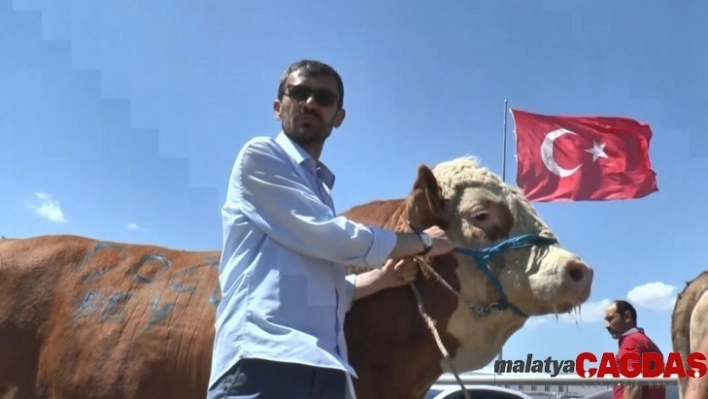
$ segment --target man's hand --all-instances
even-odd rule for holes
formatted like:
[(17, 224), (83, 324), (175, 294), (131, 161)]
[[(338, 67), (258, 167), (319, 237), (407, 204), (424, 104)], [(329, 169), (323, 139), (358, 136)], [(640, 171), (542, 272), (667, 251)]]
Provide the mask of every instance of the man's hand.
[(381, 269), (376, 269), (360, 274), (356, 276), (353, 296), (351, 301), (355, 301), (373, 294), (381, 290), (405, 285), (415, 280), (418, 272), (418, 265), (410, 258), (405, 259), (388, 259)]
[(414, 262), (412, 258), (399, 259), (401, 260), (392, 259), (388, 259), (382, 268), (380, 278), (383, 288), (389, 288), (401, 286), (413, 282), (417, 276), (419, 269), (418, 265)]
[(628, 385), (630, 386), (625, 385), (624, 390), (624, 399), (641, 399), (642, 395), (642, 388), (641, 386), (633, 385)]
[(446, 232), (437, 226), (433, 226), (423, 231), (429, 235), (430, 235), (433, 241), (433, 246), (428, 255), (432, 257), (446, 254), (456, 249), (457, 247), (448, 237)]
[[(414, 232), (401, 233), (397, 233), (396, 243), (392, 251), (388, 254), (388, 258), (393, 259), (400, 259), (412, 256), (421, 253), (424, 249), (424, 243), (419, 234)], [(432, 239), (432, 247), (428, 253), (428, 256), (434, 257), (449, 253), (459, 246), (451, 241), (444, 230), (437, 226), (432, 226), (423, 231)]]

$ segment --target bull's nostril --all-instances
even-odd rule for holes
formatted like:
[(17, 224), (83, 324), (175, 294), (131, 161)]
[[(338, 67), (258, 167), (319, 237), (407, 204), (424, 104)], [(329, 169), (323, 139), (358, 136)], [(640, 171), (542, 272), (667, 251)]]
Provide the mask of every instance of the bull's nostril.
[(570, 277), (573, 281), (578, 282), (582, 280), (585, 274), (586, 266), (582, 262), (578, 261), (573, 261), (568, 264), (568, 273)]

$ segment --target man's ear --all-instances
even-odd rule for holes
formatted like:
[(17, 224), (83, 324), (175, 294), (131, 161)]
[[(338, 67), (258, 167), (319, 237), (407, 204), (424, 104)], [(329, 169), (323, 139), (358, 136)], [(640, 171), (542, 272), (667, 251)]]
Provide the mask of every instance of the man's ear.
[(273, 108), (276, 119), (280, 120), (281, 118), (281, 103), (277, 98), (273, 103)]
[(344, 108), (338, 110), (333, 122), (333, 127), (335, 128), (339, 128), (342, 124), (346, 116), (346, 112)]
[(445, 201), (442, 195), (442, 191), (435, 177), (430, 169), (424, 165), (418, 166), (418, 174), (412, 190), (406, 201), (406, 215), (411, 223), (415, 226), (424, 229), (436, 225), (445, 230), (448, 224), (445, 218)]

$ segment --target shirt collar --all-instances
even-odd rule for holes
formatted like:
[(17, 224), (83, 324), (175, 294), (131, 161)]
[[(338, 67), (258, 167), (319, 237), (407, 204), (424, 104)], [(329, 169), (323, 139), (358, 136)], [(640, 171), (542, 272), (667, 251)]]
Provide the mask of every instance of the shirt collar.
[(323, 181), (331, 191), (335, 182), (335, 176), (331, 170), (326, 165), (320, 161), (315, 161), (307, 151), (303, 149), (300, 145), (292, 141), (282, 130), (275, 138), (276, 143), (280, 145), (287, 154), (291, 157), (299, 164), (313, 170), (322, 181)]
[(627, 336), (634, 333), (638, 332), (642, 333), (644, 332), (643, 328), (637, 327), (633, 327), (626, 331), (622, 336)]
[(618, 343), (621, 345), (621, 342), (628, 336), (634, 333), (644, 333), (644, 329), (639, 327), (634, 327), (632, 328), (631, 328), (621, 335)]

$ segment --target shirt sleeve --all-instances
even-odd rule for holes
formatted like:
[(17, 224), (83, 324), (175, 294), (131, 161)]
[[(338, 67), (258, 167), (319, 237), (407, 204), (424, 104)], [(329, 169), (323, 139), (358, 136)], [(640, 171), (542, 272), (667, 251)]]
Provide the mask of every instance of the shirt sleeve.
[(240, 210), (251, 223), (274, 240), (296, 252), (337, 263), (380, 268), (396, 244), (396, 236), (393, 231), (367, 226), (334, 214), (301, 179), (285, 156), (269, 138), (257, 138), (249, 141), (239, 153), (232, 172), (224, 212)]
[(350, 311), (353, 301), (354, 294), (357, 275), (355, 274), (350, 274), (345, 277), (346, 280), (345, 285), (345, 294), (344, 302), (346, 305), (346, 311)]

